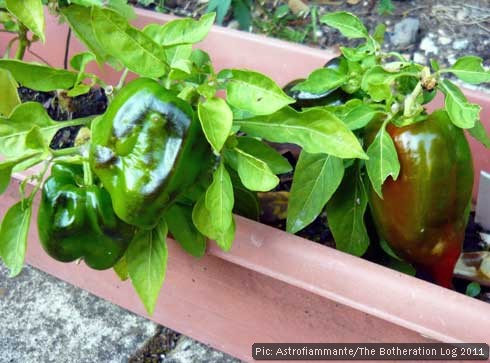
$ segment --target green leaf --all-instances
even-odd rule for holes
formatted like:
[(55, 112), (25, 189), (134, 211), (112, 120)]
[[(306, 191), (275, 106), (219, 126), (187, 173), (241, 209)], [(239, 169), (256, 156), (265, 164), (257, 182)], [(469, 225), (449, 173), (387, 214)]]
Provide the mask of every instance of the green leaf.
[(62, 69), (58, 69), (34, 63), (30, 63), (16, 60), (0, 59), (0, 69), (8, 70), (18, 83), (34, 90), (46, 92), (61, 89), (69, 89), (73, 87), (77, 79), (77, 73)]
[(220, 152), (230, 133), (233, 121), (233, 115), (225, 100), (217, 97), (207, 98), (206, 101), (198, 103), (198, 114), (200, 122), (206, 138), (216, 152)]
[(143, 303), (148, 313), (152, 316), (165, 276), (168, 252), (166, 244), (166, 240), (168, 229), (166, 223), (162, 221), (152, 230), (140, 230), (130, 244), (126, 253), (127, 266), (130, 278), (135, 289)]
[(97, 40), (92, 23), (91, 12), (91, 8), (72, 4), (70, 6), (61, 8), (60, 11), (66, 19), (74, 33), (78, 38), (96, 57), (98, 62), (101, 64), (108, 60), (113, 65), (117, 63)]
[(0, 160), (0, 195), (4, 193), (7, 189), (10, 182), (12, 172), (16, 171), (25, 170), (22, 167), (26, 161), (35, 161), (39, 160), (39, 156), (41, 156), (41, 153), (31, 153), (14, 159)]
[(63, 127), (63, 123), (55, 122), (50, 118), (41, 104), (34, 102), (27, 102), (16, 107), (9, 118), (0, 118), (0, 154), (8, 158), (18, 158), (25, 155), (41, 152), (46, 148), (57, 131)]
[(10, 277), (18, 275), (21, 271), (24, 263), (28, 234), (32, 212), (32, 205), (26, 201), (20, 201), (12, 206), (7, 212), (4, 217), (0, 229), (0, 254), (5, 264), (10, 270)]
[(2, 115), (8, 117), (14, 108), (21, 103), (17, 90), (18, 86), (17, 82), (14, 79), (9, 71), (4, 69), (0, 69), (0, 116)]
[(223, 162), (221, 162), (216, 170), (213, 174), (213, 180), (206, 192), (205, 197), (205, 205), (210, 214), (210, 218), (209, 223), (213, 225), (219, 236), (227, 231), (232, 223), (233, 217), (232, 212), (234, 204), (233, 187), (229, 174), (226, 169)]
[(366, 28), (360, 20), (354, 15), (350, 13), (346, 12), (336, 12), (334, 13), (330, 13), (323, 15), (320, 19), (320, 21), (338, 30), (345, 36), (349, 38), (367, 38), (369, 35)]
[(458, 87), (448, 80), (443, 80), (439, 83), (439, 87), (445, 95), (445, 107), (451, 121), (455, 125), (461, 128), (473, 128), (477, 120), (479, 120), (479, 116), (481, 108), (479, 105), (469, 103), (467, 99)]
[(239, 149), (234, 149), (237, 153), (237, 169), (240, 179), (244, 186), (250, 190), (257, 191), (268, 191), (276, 187), (279, 183), (279, 178), (276, 176), (265, 162)]
[(331, 113), (325, 110), (319, 109), (310, 109), (303, 112), (298, 112), (289, 107), (277, 111), (273, 115), (265, 116), (260, 116), (244, 120), (235, 120), (234, 125), (240, 127), (240, 130), (246, 133), (250, 136), (259, 137), (273, 142), (297, 144), (310, 153), (324, 153), (343, 158), (359, 158), (366, 159), (367, 157), (355, 135), (346, 127), (344, 123)]
[(249, 137), (239, 137), (237, 140), (239, 149), (265, 162), (269, 167), (274, 174), (281, 174), (289, 172), (293, 169), (288, 160), (279, 153), (274, 149), (263, 142), (257, 139)]
[(180, 70), (188, 74), (190, 74), (192, 70), (192, 62), (190, 61), (190, 57), (192, 53), (192, 45), (188, 44), (183, 45), (173, 46), (165, 49), (165, 53), (167, 61), (171, 68)]
[(252, 14), (250, 0), (235, 0), (233, 3), (233, 17), (238, 21), (240, 26), (240, 30), (249, 31), (252, 24)]
[(104, 6), (104, 0), (70, 0), (70, 3), (80, 5), (86, 7), (94, 6), (98, 6), (100, 7)]
[(235, 200), (233, 212), (249, 219), (258, 221), (260, 214), (260, 207), (258, 198), (257, 193), (249, 190), (244, 186), (240, 179), (238, 174), (233, 170), (228, 170), (232, 181), (233, 187), (234, 198)]
[(226, 15), (231, 5), (231, 0), (210, 0), (208, 4), (207, 12), (210, 13), (208, 12), (216, 11), (217, 15), (216, 21), (220, 26), (223, 22), (224, 18)]
[(393, 250), (389, 244), (383, 239), (380, 239), (380, 245), (382, 249), (386, 254), (395, 259), (401, 261), (403, 261)]
[(165, 215), (165, 221), (166, 219), (171, 234), (186, 252), (195, 257), (200, 257), (204, 256), (206, 249), (206, 238), (197, 229), (193, 223), (192, 218), (192, 207), (176, 203), (171, 206)]
[(30, 30), (36, 35), (44, 42), (45, 41), (45, 37), (44, 33), (45, 29), (44, 8), (41, 0), (6, 0), (5, 3), (8, 10)]
[(89, 92), (91, 88), (90, 85), (83, 84), (79, 84), (67, 92), (67, 96), (72, 97), (76, 97), (85, 94)]
[(477, 282), (472, 282), (467, 285), (465, 293), (466, 295), (471, 297), (475, 297), (479, 295), (481, 291), (481, 287), (479, 283)]
[(351, 131), (357, 130), (363, 128), (369, 124), (373, 119), (376, 115), (384, 113), (379, 109), (378, 109), (373, 105), (368, 105), (364, 104), (361, 100), (356, 99), (352, 99), (343, 105), (339, 106), (332, 107), (332, 111), (334, 111), (337, 117), (343, 121)]
[(394, 9), (395, 9), (394, 5), (393, 5), (391, 0), (380, 0), (378, 8), (378, 13), (381, 15), (392, 14)]
[(132, 20), (136, 18), (136, 14), (135, 13), (132, 5), (131, 4), (127, 4), (127, 0), (108, 0), (107, 5), (110, 8), (114, 10), (124, 17), (125, 18), (129, 20)]
[(382, 186), (385, 180), (390, 176), (395, 180), (397, 179), (400, 171), (400, 165), (396, 149), (393, 141), (389, 134), (386, 131), (384, 125), (383, 125), (378, 132), (375, 138), (367, 150), (367, 154), (369, 158), (366, 162), (366, 169), (373, 188), (380, 198), (382, 198)]
[(227, 101), (233, 106), (241, 110), (250, 112), (255, 115), (267, 115), (273, 113), (289, 104), (294, 103), (294, 99), (286, 95), (280, 87), (272, 80), (263, 74), (251, 71), (243, 70), (223, 70), (218, 77), (225, 74), (228, 78), (226, 83), (227, 97)]
[(386, 30), (386, 25), (382, 23), (381, 23), (377, 25), (372, 36), (372, 37), (377, 43), (382, 44), (384, 43), (384, 41)]
[(479, 119), (477, 119), (475, 123), (475, 126), (467, 130), (471, 136), (485, 146), (485, 147), (490, 148), (490, 139), (487, 132)]
[(460, 79), (466, 82), (473, 84), (478, 84), (486, 82), (490, 82), (490, 72), (484, 69), (482, 63), (482, 58), (475, 56), (465, 56), (458, 59), (453, 66), (446, 70), (456, 75)]
[(169, 68), (163, 48), (144, 33), (131, 26), (125, 18), (116, 12), (111, 10), (94, 7), (92, 10), (92, 16), (93, 28), (97, 40), (107, 53), (116, 58), (126, 67), (132, 71), (142, 76), (157, 78), (168, 72)]
[(124, 256), (113, 266), (113, 269), (120, 279), (122, 281), (126, 281), (129, 277), (128, 267), (127, 264), (126, 255), (122, 255)]
[(185, 44), (195, 44), (205, 39), (213, 24), (215, 17), (215, 13), (209, 13), (204, 15), (198, 20), (190, 19), (192, 18), (179, 19), (171, 21), (162, 26), (155, 24), (150, 24), (142, 31), (148, 35), (157, 43), (166, 47)]
[(84, 72), (86, 65), (92, 61), (96, 60), (96, 58), (94, 54), (90, 52), (83, 52), (77, 54), (71, 58), (70, 63), (73, 69), (80, 72)]
[(364, 74), (361, 85), (361, 88), (369, 94), (373, 99), (373, 100), (378, 102), (391, 99), (393, 96), (392, 86), (396, 79), (404, 76), (419, 77), (419, 72), (416, 67), (408, 67), (396, 72), (390, 72), (384, 69), (380, 66), (376, 66), (371, 68)]
[(211, 213), (207, 207), (205, 201), (206, 197), (204, 194), (197, 202), (194, 207), (192, 214), (192, 219), (194, 224), (201, 233), (205, 235), (209, 238), (215, 240), (220, 248), (225, 251), (229, 251), (232, 246), (235, 234), (236, 225), (234, 219), (232, 219), (232, 222), (226, 231), (222, 232), (217, 230), (216, 226), (210, 222), (212, 217), (211, 218)]
[(342, 74), (336, 70), (328, 68), (321, 68), (312, 72), (305, 81), (302, 82), (293, 87), (292, 90), (297, 90), (314, 94), (322, 94), (328, 91), (333, 90), (341, 86), (347, 79), (347, 75)]
[(328, 201), (334, 193), (340, 184), (344, 175), (344, 167), (342, 159), (326, 154), (310, 154), (303, 150), (300, 155), (296, 167), (289, 197), (287, 225), (287, 231), (291, 233), (295, 233), (307, 226), (319, 215)]
[(326, 207), (328, 223), (330, 229), (334, 237), (337, 249), (357, 256), (363, 255), (366, 251), (370, 242), (364, 222), (364, 216), (366, 209), (368, 200), (366, 190), (358, 167), (354, 166), (346, 170), (346, 174), (340, 186), (329, 201)]

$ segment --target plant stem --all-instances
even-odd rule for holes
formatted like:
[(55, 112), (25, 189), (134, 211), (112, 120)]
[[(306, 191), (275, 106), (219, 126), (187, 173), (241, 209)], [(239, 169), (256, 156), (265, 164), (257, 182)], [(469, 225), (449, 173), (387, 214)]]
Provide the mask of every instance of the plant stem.
[(19, 44), (16, 52), (15, 59), (20, 60), (22, 60), (25, 54), (25, 52), (29, 44), (29, 42), (27, 38), (27, 29), (23, 24), (19, 24), (19, 33), (18, 31), (19, 37)]
[(31, 204), (36, 194), (39, 190), (40, 189), (45, 176), (49, 168), (50, 164), (50, 160), (46, 160), (42, 171), (36, 175), (37, 183), (34, 188), (29, 197), (27, 200)]
[(64, 121), (60, 122), (60, 126), (61, 128), (73, 126), (81, 126), (86, 125), (92, 121), (95, 117), (93, 116), (89, 116), (87, 117), (79, 118), (67, 121)]
[(129, 69), (127, 68), (125, 68), (116, 87), (116, 91), (119, 91), (124, 85), (127, 77), (129, 73)]
[(80, 154), (80, 151), (81, 147), (79, 146), (75, 147), (72, 147), (60, 149), (52, 149), (51, 152), (52, 156), (55, 157), (68, 156), (76, 154)]
[(84, 181), (84, 185), (87, 186), (93, 185), (93, 177), (89, 162), (84, 160), (83, 165)]
[(67, 36), (66, 41), (65, 47), (64, 62), (64, 68), (65, 70), (68, 69), (68, 61), (70, 44), (71, 36), (71, 27), (69, 27)]
[(404, 104), (404, 117), (408, 117), (412, 116), (412, 111), (414, 107), (414, 103), (415, 103), (418, 96), (422, 91), (422, 83), (419, 81), (414, 89), (411, 94), (406, 97)]

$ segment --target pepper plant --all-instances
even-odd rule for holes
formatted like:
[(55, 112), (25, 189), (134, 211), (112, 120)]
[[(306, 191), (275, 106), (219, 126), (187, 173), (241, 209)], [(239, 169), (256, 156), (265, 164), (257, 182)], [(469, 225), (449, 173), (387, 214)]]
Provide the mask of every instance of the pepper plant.
[[(490, 140), (479, 118), (480, 106), (470, 103), (457, 85), (446, 76), (451, 74), (463, 81), (473, 84), (490, 82), (490, 72), (483, 67), (481, 57), (467, 56), (458, 59), (450, 68), (443, 68), (434, 60), (430, 67), (416, 63), (395, 52), (384, 52), (381, 47), (385, 29), (379, 25), (372, 35), (357, 17), (347, 12), (325, 14), (320, 21), (339, 30), (346, 38), (359, 39), (359, 46), (352, 48), (340, 47), (341, 55), (322, 68), (313, 71), (308, 78), (287, 89), (311, 113), (325, 111), (335, 114), (361, 141), (369, 159), (341, 159), (332, 153), (312, 153), (306, 149), (301, 152), (295, 172), (288, 207), (287, 231), (294, 233), (309, 225), (324, 209), (338, 249), (360, 256), (367, 252), (370, 242), (365, 216), (369, 205), (383, 248), (394, 259), (402, 257), (433, 277), (436, 282), (447, 287), (451, 286), (452, 272), (460, 252), (470, 208), (473, 180), (473, 168), (470, 150), (463, 129), (486, 146), (490, 148)], [(445, 99), (444, 108), (430, 113), (424, 108), (440, 91)]]
[[(235, 232), (233, 211), (255, 218), (258, 210), (256, 192), (272, 190), (279, 182), (277, 175), (292, 170), (287, 160), (264, 141), (296, 143), (307, 152), (327, 154), (340, 159), (367, 158), (358, 139), (340, 119), (328, 110), (316, 109), (299, 112), (287, 106), (295, 101), (267, 76), (251, 70), (226, 69), (216, 72), (208, 54), (193, 46), (205, 38), (214, 21), (214, 13), (204, 15), (200, 20), (180, 19), (164, 24), (149, 24), (143, 29), (134, 28), (122, 12), (104, 6), (98, 1), (72, 1), (52, 8), (86, 47), (87, 51), (73, 56), (68, 70), (12, 59), (0, 60), (1, 81), (0, 104), (0, 192), (6, 191), (13, 173), (35, 167), (32, 174), (20, 186), (20, 201), (11, 207), (4, 217), (0, 231), (0, 255), (14, 276), (20, 272), (24, 261), (27, 239), (36, 194), (41, 191), (38, 221), (39, 236), (44, 249), (55, 259), (66, 262), (81, 259), (90, 267), (98, 269), (113, 267), (122, 279), (129, 278), (149, 313), (153, 311), (165, 274), (167, 259), (166, 237), (169, 232), (187, 252), (195, 256), (203, 256), (208, 239), (213, 239), (225, 252), (231, 248)], [(104, 87), (110, 104), (104, 114), (59, 123), (52, 120), (40, 104), (31, 102), (21, 103), (16, 95), (18, 85), (41, 91), (64, 91), (74, 95), (84, 94), (91, 87)], [(85, 126), (72, 147), (54, 150), (49, 147), (51, 139), (59, 128), (76, 125)], [(117, 85), (108, 85), (85, 69), (91, 61), (120, 70), (121, 78)], [(136, 80), (125, 82), (129, 73), (136, 75)], [(225, 95), (218, 98), (218, 90)]]

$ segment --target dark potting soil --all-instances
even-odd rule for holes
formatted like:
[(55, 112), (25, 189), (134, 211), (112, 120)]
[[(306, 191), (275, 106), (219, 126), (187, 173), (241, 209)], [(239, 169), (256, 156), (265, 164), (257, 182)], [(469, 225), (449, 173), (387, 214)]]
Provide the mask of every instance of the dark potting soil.
[[(63, 121), (95, 115), (101, 114), (106, 110), (107, 104), (107, 98), (103, 89), (99, 88), (93, 88), (86, 94), (74, 97), (69, 97), (63, 92), (41, 92), (32, 90), (21, 86), (18, 90), (19, 96), (22, 102), (32, 101), (41, 103), (47, 111), (48, 115), (55, 121)], [(53, 149), (59, 149), (72, 147), (80, 126), (73, 126), (60, 129), (55, 135), (49, 146)]]

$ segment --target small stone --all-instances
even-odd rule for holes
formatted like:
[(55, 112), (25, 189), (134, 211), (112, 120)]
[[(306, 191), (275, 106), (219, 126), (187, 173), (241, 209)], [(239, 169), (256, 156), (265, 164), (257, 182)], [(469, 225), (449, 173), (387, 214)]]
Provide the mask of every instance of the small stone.
[(417, 63), (425, 65), (426, 63), (427, 65), (427, 59), (423, 54), (416, 52), (413, 56), (413, 61)]
[(433, 40), (428, 37), (424, 37), (421, 42), (420, 45), (420, 49), (424, 51), (426, 55), (430, 54), (431, 53), (437, 55), (439, 52), (439, 50), (435, 44)]
[(420, 26), (420, 21), (416, 18), (406, 18), (395, 25), (393, 34), (391, 36), (391, 43), (395, 46), (400, 47), (404, 47), (408, 46), (412, 44), (416, 41), (417, 34)]
[(231, 21), (230, 21), (227, 27), (229, 28), (238, 30), (240, 27), (240, 25), (238, 21), (237, 20), (233, 20)]
[(440, 45), (446, 45), (450, 44), (452, 40), (451, 39), (451, 38), (443, 36), (441, 36), (438, 41)]
[(469, 41), (466, 39), (462, 39), (454, 41), (453, 45), (453, 49), (458, 50), (463, 50), (467, 48), (469, 44)]

